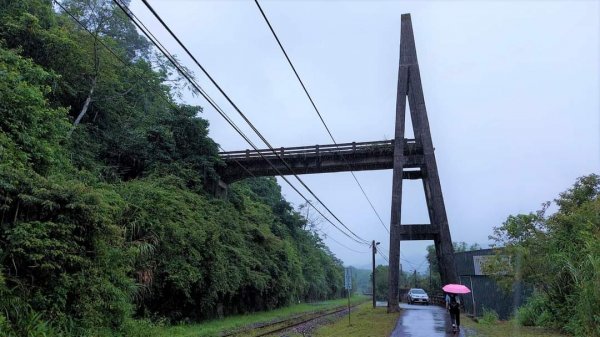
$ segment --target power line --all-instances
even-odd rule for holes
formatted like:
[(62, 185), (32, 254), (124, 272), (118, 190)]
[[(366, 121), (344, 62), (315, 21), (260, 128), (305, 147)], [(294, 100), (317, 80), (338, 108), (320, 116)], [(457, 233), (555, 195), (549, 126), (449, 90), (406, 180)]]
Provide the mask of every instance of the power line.
[(379, 252), (378, 252), (383, 259), (387, 262), (389, 263), (389, 260), (387, 256)]
[[(358, 251), (354, 249), (348, 247), (335, 239), (331, 236), (321, 230), (320, 232), (324, 235), (324, 238), (329, 239), (333, 241), (344, 248), (353, 252), (359, 253), (363, 254), (368, 252), (362, 251)], [(254, 178), (256, 178), (257, 177), (237, 160), (235, 159), (233, 160), (244, 170), (250, 175)], [(219, 144), (218, 147), (222, 150), (220, 151), (226, 152), (225, 148), (224, 150)]]
[[(368, 245), (368, 241), (356, 234), (340, 220), (304, 182), (294, 171), (291, 167), (275, 149), (271, 145), (267, 140), (225, 92), (214, 79), (199, 62), (195, 57), (170, 28), (148, 2), (147, 0), (141, 0), (154, 16), (169, 33), (193, 61), (198, 66), (211, 82), (238, 113), (258, 136), (281, 161), (307, 191), (326, 209), (328, 213), (353, 235), (358, 239)], [(127, 11), (124, 12), (133, 20)], [(267, 159), (261, 155), (262, 159)], [(256, 147), (256, 151), (260, 153)], [(112, 0), (116, 2), (118, 0)]]
[[(348, 247), (335, 239), (331, 236), (321, 230), (320, 232), (324, 235), (324, 237), (329, 239), (333, 241), (342, 247), (347, 249), (348, 250), (353, 252), (363, 254), (368, 252), (363, 251), (359, 251)], [(250, 175), (254, 178), (256, 178), (257, 177), (237, 160), (235, 159), (233, 160), (244, 170)], [(222, 150), (220, 151), (226, 152), (225, 148), (224, 150), (219, 144), (218, 147)]]
[[(314, 109), (334, 144), (339, 148), (337, 143), (333, 135), (320, 112), (302, 80), (282, 44), (275, 31), (259, 3), (258, 0), (254, 0), (257, 6), (276, 41), (293, 71), (296, 77)], [(354, 173), (350, 168), (349, 164), (345, 157), (339, 152), (340, 157), (344, 160), (349, 170), (358, 186), (382, 225), (388, 233), (390, 233), (388, 227), (384, 223), (367, 194)]]
[[(406, 257), (402, 254), (402, 250), (400, 253), (400, 260), (401, 260), (405, 262), (414, 267), (410, 261), (405, 258)], [(389, 249), (383, 249), (383, 246), (382, 249), (378, 249), (378, 251), (385, 250), (383, 251), (388, 250), (389, 252)]]
[(389, 263), (389, 260), (386, 254), (383, 253), (383, 249), (376, 249), (376, 252), (381, 255), (384, 259), (385, 260)]
[(378, 250), (377, 253), (378, 251), (378, 255), (379, 253), (381, 257), (389, 264), (389, 259), (386, 257), (388, 256), (386, 256)]
[(381, 256), (382, 255), (387, 262), (389, 262), (389, 259), (387, 255), (381, 252), (379, 252)]
[(344, 248), (345, 248), (353, 252), (359, 253), (362, 254), (368, 253), (369, 252), (362, 251), (358, 251), (348, 247), (336, 240), (331, 236), (326, 235), (328, 234), (323, 233), (326, 239), (329, 239), (336, 243)]
[[(345, 248), (350, 251), (357, 253), (364, 254), (369, 252), (361, 251), (359, 251), (348, 247), (335, 239), (331, 236), (321, 230), (320, 232), (323, 234), (326, 239), (329, 239), (333, 241), (342, 247)], [(237, 160), (235, 159), (233, 160), (244, 170), (250, 175), (254, 178), (256, 178), (257, 177)], [(222, 150), (220, 151), (226, 152), (225, 148), (224, 150), (219, 144), (218, 147)]]
[[(361, 244), (365, 244), (366, 240), (359, 237), (347, 227), (338, 219), (336, 218), (345, 228), (358, 239), (352, 237), (338, 227), (328, 218), (289, 181), (272, 163), (268, 158), (264, 157), (257, 147), (241, 130), (222, 109), (201, 87), (181, 66), (173, 56), (134, 14), (131, 10), (116, 0), (113, 0), (130, 19), (144, 34), (163, 54), (180, 73), (212, 106), (244, 139), (249, 145), (257, 151), (261, 158), (265, 160), (292, 188), (327, 221), (351, 239)], [(335, 217), (335, 215), (330, 211), (329, 212)], [(358, 241), (357, 239), (365, 241), (365, 242)], [(327, 207), (321, 202), (324, 207)], [(312, 194), (317, 198), (316, 195)]]
[(417, 268), (414, 269), (418, 271), (424, 263), (428, 261), (426, 257), (419, 265)]
[[(377, 252), (383, 256), (385, 256), (386, 260), (388, 258), (386, 254), (382, 252), (386, 251), (383, 249), (377, 249)], [(380, 248), (382, 248), (381, 246)]]
[[(176, 68), (194, 87), (219, 113), (223, 113), (222, 115), (230, 124), (249, 144), (253, 145), (229, 117), (225, 114), (207, 94), (203, 92), (202, 88), (190, 79), (186, 73), (178, 66), (170, 53), (168, 59)], [(56, 0), (52, 1), (57, 5), (78, 24), (100, 43), (118, 60), (127, 68), (131, 70), (131, 64), (122, 59), (122, 58), (101, 40), (96, 37), (90, 30), (59, 2)], [(284, 177), (282, 176), (286, 182), (320, 214), (337, 229), (354, 241), (357, 241), (349, 235), (334, 224), (325, 216), (309, 201)], [(173, 103), (166, 100), (160, 92), (157, 96), (164, 100), (168, 104), (174, 106)], [(140, 80), (143, 78), (134, 72)], [(118, 7), (125, 11), (121, 6)], [(241, 166), (246, 170), (246, 167)], [(358, 241), (357, 242), (362, 244), (363, 243)], [(121, 4), (114, 1), (119, 5)], [(240, 165), (242, 164), (236, 161)], [(161, 50), (161, 52), (165, 52)]]
[[(408, 260), (402, 257), (400, 257), (400, 261), (401, 260), (405, 262), (410, 265), (413, 269), (417, 269), (419, 268), (415, 268), (415, 266)], [(378, 249), (377, 252), (389, 263), (388, 257)]]

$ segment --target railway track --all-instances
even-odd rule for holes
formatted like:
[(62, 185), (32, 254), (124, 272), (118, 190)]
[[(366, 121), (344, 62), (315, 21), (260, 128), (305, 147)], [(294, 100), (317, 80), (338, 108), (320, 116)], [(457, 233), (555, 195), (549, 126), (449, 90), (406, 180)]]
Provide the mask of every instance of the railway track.
[[(270, 336), (279, 332), (282, 332), (306, 323), (309, 323), (316, 320), (348, 311), (348, 306), (342, 306), (331, 309), (297, 315), (284, 319), (262, 324), (258, 326), (232, 331), (221, 335), (221, 337), (233, 337), (250, 336), (255, 337)], [(362, 303), (351, 305), (350, 310), (351, 310)]]

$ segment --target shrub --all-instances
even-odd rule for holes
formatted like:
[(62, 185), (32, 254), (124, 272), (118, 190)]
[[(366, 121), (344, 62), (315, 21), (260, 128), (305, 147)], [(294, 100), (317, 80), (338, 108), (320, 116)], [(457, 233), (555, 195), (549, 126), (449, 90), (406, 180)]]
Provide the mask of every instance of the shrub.
[(484, 308), (482, 318), (480, 319), (480, 323), (489, 325), (493, 324), (497, 322), (499, 318), (498, 314), (492, 309)]
[(545, 304), (545, 300), (540, 294), (535, 294), (528, 300), (526, 304), (517, 309), (516, 319), (519, 324), (525, 326), (535, 326), (538, 319), (545, 310), (544, 308)]

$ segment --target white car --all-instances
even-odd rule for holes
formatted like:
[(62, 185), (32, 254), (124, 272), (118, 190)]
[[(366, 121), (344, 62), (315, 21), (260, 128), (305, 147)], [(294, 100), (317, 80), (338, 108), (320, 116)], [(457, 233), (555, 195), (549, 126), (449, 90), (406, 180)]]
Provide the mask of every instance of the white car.
[(418, 303), (422, 303), (428, 305), (429, 303), (429, 298), (427, 294), (423, 289), (417, 288), (411, 288), (408, 293), (407, 296), (408, 302), (409, 304)]

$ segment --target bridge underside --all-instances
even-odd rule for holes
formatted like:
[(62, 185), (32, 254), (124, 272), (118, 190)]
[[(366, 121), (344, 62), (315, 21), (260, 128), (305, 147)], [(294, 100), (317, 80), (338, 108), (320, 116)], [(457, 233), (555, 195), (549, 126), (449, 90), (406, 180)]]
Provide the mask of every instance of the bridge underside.
[[(222, 180), (228, 184), (239, 180), (252, 177), (300, 174), (330, 173), (335, 172), (392, 169), (394, 164), (394, 140), (384, 141), (337, 144), (282, 148), (273, 150), (267, 149), (257, 151), (251, 150), (228, 152), (223, 152), (219, 155), (226, 165), (218, 171)], [(404, 150), (405, 161), (403, 179), (422, 179), (420, 168), (424, 163), (422, 148), (413, 140), (405, 139)]]
[(424, 240), (430, 240), (435, 241), (439, 239), (439, 230), (438, 226), (433, 226), (429, 224), (425, 224), (409, 225), (404, 224), (399, 226), (400, 241)]

